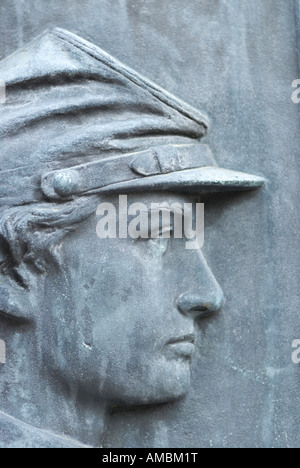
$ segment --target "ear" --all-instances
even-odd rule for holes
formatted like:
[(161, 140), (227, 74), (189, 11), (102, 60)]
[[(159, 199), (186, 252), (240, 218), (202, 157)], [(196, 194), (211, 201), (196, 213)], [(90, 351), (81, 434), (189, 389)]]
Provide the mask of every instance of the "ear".
[(4, 284), (1, 277), (0, 288), (0, 315), (7, 319), (12, 321), (16, 321), (25, 323), (33, 321), (33, 315), (31, 312), (29, 297), (29, 292), (25, 290), (18, 290), (18, 288), (14, 288), (11, 284)]
[(32, 293), (30, 289), (30, 283), (32, 283), (32, 276), (34, 276), (29, 267), (22, 265), (18, 267), (12, 266), (11, 256), (8, 248), (2, 240), (0, 243), (0, 315), (12, 321), (25, 322), (31, 322), (33, 319), (33, 308), (31, 302)]

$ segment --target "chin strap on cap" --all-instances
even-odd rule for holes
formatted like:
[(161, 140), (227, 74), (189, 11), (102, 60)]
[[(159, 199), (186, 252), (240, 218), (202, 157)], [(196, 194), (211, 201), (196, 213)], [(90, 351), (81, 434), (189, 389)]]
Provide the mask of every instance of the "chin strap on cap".
[(69, 168), (48, 172), (43, 176), (41, 185), (44, 195), (51, 199), (66, 199), (77, 195), (97, 193), (103, 188), (118, 183), (131, 181), (137, 179), (176, 172), (190, 169), (215, 165), (209, 147), (198, 143), (197, 145), (169, 145), (155, 148), (137, 153), (132, 153), (115, 157), (111, 157), (106, 159)]

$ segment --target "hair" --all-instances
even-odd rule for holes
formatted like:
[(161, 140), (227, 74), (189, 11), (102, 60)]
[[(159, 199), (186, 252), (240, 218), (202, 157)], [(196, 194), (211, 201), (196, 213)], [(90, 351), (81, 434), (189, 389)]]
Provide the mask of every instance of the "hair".
[(20, 283), (20, 277), (18, 277), (18, 268), (23, 262), (33, 264), (41, 272), (45, 272), (45, 262), (47, 262), (47, 255), (59, 261), (57, 251), (57, 247), (68, 233), (75, 231), (78, 226), (95, 212), (99, 199), (97, 195), (81, 197), (69, 202), (61, 203), (46, 203), (32, 204), (14, 207), (5, 207), (0, 210), (0, 273), (13, 275)]

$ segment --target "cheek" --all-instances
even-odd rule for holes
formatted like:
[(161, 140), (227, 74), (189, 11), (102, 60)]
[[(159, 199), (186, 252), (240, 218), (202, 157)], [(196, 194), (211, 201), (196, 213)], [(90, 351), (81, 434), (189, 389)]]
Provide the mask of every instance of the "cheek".
[[(134, 322), (142, 320), (157, 320), (163, 298), (168, 293), (164, 290), (162, 296), (162, 285), (164, 278), (162, 264), (148, 259), (137, 249), (130, 249), (127, 244), (123, 247), (115, 243), (100, 257), (87, 262), (82, 270), (86, 272), (82, 275), (85, 279), (85, 287), (88, 291), (86, 295), (86, 301), (89, 307), (93, 312), (95, 321), (105, 321), (109, 322), (114, 318), (112, 322), (113, 327), (120, 321), (127, 328), (134, 328)], [(133, 321), (132, 325), (127, 321)]]
[(104, 310), (99, 310), (99, 314), (93, 321), (93, 343), (99, 354), (100, 359), (112, 363), (123, 363), (125, 366), (130, 363), (135, 365), (140, 361), (145, 361), (145, 356), (149, 359), (154, 358), (158, 347), (156, 341), (157, 334), (156, 321), (152, 310), (145, 311), (142, 307), (135, 298), (126, 302), (118, 302), (118, 305), (112, 303)]
[[(115, 281), (112, 289), (112, 283), (101, 280), (101, 284), (96, 283), (93, 294), (97, 295), (100, 290), (99, 301), (91, 300), (92, 316), (88, 318), (92, 323), (92, 333), (91, 348), (87, 365), (93, 365), (98, 372), (107, 379), (118, 384), (131, 380), (142, 379), (151, 367), (155, 366), (161, 358), (161, 344), (158, 331), (162, 329), (164, 320), (163, 311), (160, 302), (152, 291), (146, 296), (148, 289), (142, 285), (134, 286), (130, 275), (125, 276), (115, 274)], [(86, 324), (82, 323), (82, 327), (86, 328)]]
[(105, 240), (108, 249), (102, 251), (102, 255), (86, 258), (84, 268), (81, 268), (81, 277), (84, 281), (84, 288), (78, 284), (78, 301), (84, 308), (79, 312), (82, 316), (81, 325), (85, 340), (93, 349), (93, 360), (97, 359), (102, 362), (104, 367), (110, 367), (117, 366), (119, 370), (133, 366), (140, 367), (140, 362), (144, 365), (148, 362), (157, 360), (161, 345), (162, 336), (166, 327), (167, 317), (172, 310), (174, 299), (166, 285), (166, 273), (163, 268), (161, 257), (156, 256), (147, 258), (143, 249), (146, 243), (141, 243), (141, 249), (131, 244)]

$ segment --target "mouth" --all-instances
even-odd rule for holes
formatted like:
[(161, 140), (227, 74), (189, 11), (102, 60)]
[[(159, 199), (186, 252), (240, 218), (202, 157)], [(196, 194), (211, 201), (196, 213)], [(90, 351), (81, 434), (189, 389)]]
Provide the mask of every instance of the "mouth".
[(194, 334), (191, 333), (177, 338), (173, 338), (167, 342), (167, 345), (169, 345), (181, 343), (186, 343), (195, 344), (195, 342), (196, 338)]
[(171, 353), (172, 357), (177, 357), (189, 360), (191, 359), (194, 353), (195, 347), (195, 342), (196, 338), (194, 334), (189, 334), (177, 338), (173, 338), (167, 342), (166, 346)]

